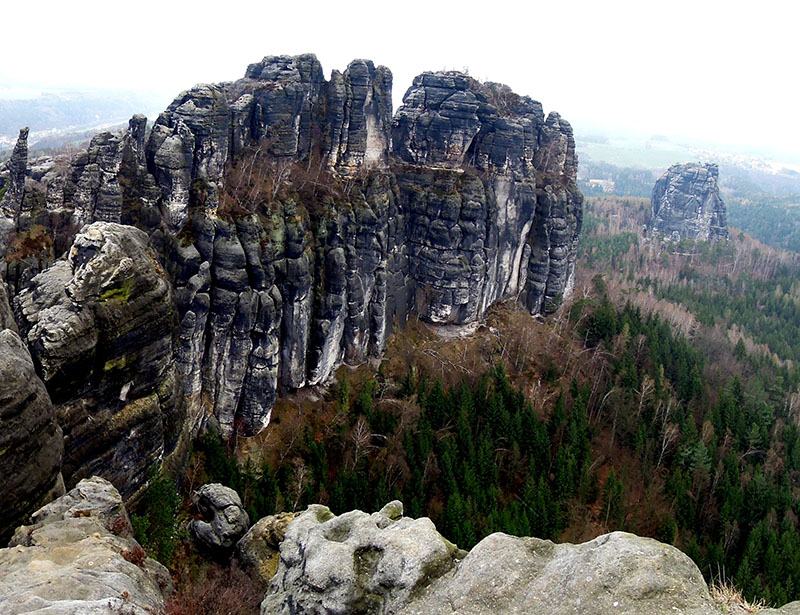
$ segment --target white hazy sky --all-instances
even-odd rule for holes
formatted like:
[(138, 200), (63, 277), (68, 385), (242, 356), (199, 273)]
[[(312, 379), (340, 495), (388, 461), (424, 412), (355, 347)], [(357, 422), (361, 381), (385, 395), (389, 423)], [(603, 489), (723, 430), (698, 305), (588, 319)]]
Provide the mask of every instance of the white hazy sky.
[(449, 2), (406, 0), (393, 2), (288, 2), (228, 0), (192, 1), (39, 0), (27, 2), (13, 0), (3, 3), (0, 48), (0, 81), (44, 87), (118, 87), (156, 90), (171, 96), (197, 83), (231, 80), (242, 76), (247, 64), (273, 54), (317, 53), (327, 76), (332, 68), (344, 69), (353, 58), (368, 58), (393, 70), (396, 106), (415, 75), (425, 70), (466, 69), (477, 78), (503, 82), (543, 103), (546, 111), (556, 110), (586, 134), (603, 128), (685, 137), (748, 148), (765, 148), (800, 155), (800, 122), (798, 118), (798, 30), (800, 26), (800, 2), (788, 0), (677, 0), (649, 2), (645, 0), (553, 0), (549, 2), (493, 0)]

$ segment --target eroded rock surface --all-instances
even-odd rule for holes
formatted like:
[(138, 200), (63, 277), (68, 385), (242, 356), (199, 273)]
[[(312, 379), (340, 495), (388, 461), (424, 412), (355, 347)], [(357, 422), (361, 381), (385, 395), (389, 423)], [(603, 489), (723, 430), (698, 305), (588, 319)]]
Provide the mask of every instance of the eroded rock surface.
[[(257, 433), (267, 425), (277, 396), (285, 391), (325, 382), (341, 363), (357, 364), (380, 355), (393, 325), (403, 325), (410, 313), (436, 324), (474, 324), (496, 300), (519, 299), (534, 314), (553, 311), (571, 291), (583, 202), (576, 186), (577, 161), (571, 127), (556, 113), (544, 114), (541, 104), (500, 84), (483, 83), (458, 72), (425, 73), (415, 79), (394, 119), (391, 115), (392, 72), (367, 60), (356, 60), (326, 80), (317, 57), (309, 55), (269, 56), (247, 68), (244, 77), (232, 82), (197, 86), (176, 97), (146, 136), (144, 118), (136, 115), (123, 135), (100, 134), (72, 162), (42, 161), (28, 170), (44, 193), (28, 222), (75, 231), (98, 220), (135, 224), (146, 231), (168, 274), (177, 299), (177, 337), (173, 352), (180, 396), (186, 405), (190, 432), (209, 422), (225, 436)], [(54, 297), (71, 274), (63, 264), (35, 283), (37, 295)], [(74, 310), (65, 315), (83, 336), (69, 352), (96, 347)], [(14, 289), (25, 287), (35, 270), (17, 276)], [(49, 389), (58, 384), (45, 376)]]
[(284, 513), (264, 517), (256, 522), (237, 543), (235, 553), (237, 562), (265, 587), (276, 572), (280, 557), (280, 544), (284, 540), (289, 523), (295, 518), (295, 513)]
[(280, 550), (280, 562), (262, 606), (262, 615), (297, 613), (313, 614), (498, 615), (537, 613), (592, 615), (619, 613), (630, 615), (673, 613), (680, 615), (719, 615), (700, 572), (690, 558), (671, 546), (618, 531), (580, 545), (558, 544), (534, 538), (518, 538), (499, 533), (488, 536), (466, 554), (441, 537), (427, 518), (414, 520), (402, 517), (402, 504), (394, 502), (372, 516), (357, 510), (335, 517), (328, 509), (314, 504), (289, 523)]
[(558, 544), (534, 538), (518, 538), (499, 533), (490, 535), (475, 546), (452, 574), (436, 582), (420, 597), (401, 611), (408, 615), (478, 615), (546, 612), (555, 615), (597, 615), (611, 613), (630, 615), (648, 615), (654, 613), (673, 613), (677, 615), (716, 615), (718, 611), (712, 601), (702, 575), (690, 558), (671, 546), (623, 532), (613, 532), (581, 545)]
[(247, 531), (250, 525), (248, 514), (243, 508), (239, 495), (232, 489), (217, 483), (211, 483), (202, 486), (192, 494), (192, 502), (204, 519), (193, 519), (189, 526), (189, 530), (193, 537), (207, 550), (218, 555), (224, 555), (229, 554), (231, 550)]
[(64, 492), (63, 480), (60, 472), (63, 450), (63, 438), (61, 429), (56, 421), (56, 413), (43, 383), (36, 373), (28, 349), (14, 330), (2, 327), (5, 299), (0, 280), (0, 384), (0, 476), (2, 480), (4, 496), (0, 514), (0, 544), (4, 544), (13, 530), (28, 515), (45, 503)]
[(52, 615), (144, 615), (164, 612), (164, 594), (172, 588), (168, 569), (148, 557), (131, 535), (130, 522), (120, 495), (109, 482), (96, 477), (82, 481), (68, 493), (34, 513), (30, 525), (19, 527), (8, 549), (0, 549), (0, 611), (5, 615), (32, 613)]
[(718, 179), (719, 171), (717, 164), (688, 163), (672, 165), (659, 179), (654, 186), (652, 198), (653, 215), (652, 230), (673, 241), (684, 239), (706, 241), (728, 239), (726, 208), (719, 194)]
[(136, 492), (146, 481), (148, 469), (174, 447), (182, 423), (172, 354), (173, 332), (177, 325), (174, 296), (170, 282), (148, 245), (147, 234), (133, 227), (100, 222), (85, 227), (75, 240), (68, 257), (35, 277), (30, 286), (15, 299), (17, 319), (58, 414), (58, 421), (64, 433), (65, 450), (63, 468), (67, 481), (73, 485), (81, 478), (98, 474), (117, 484), (126, 498)]
[(383, 615), (396, 612), (434, 580), (448, 572), (455, 565), (457, 549), (437, 532), (432, 522), (428, 518), (414, 519), (402, 517), (402, 503), (394, 502), (372, 515), (356, 510), (336, 517), (325, 506), (313, 505), (290, 522), (280, 549), (280, 564), (262, 605), (262, 615), (291, 614), (301, 612), (310, 615)]

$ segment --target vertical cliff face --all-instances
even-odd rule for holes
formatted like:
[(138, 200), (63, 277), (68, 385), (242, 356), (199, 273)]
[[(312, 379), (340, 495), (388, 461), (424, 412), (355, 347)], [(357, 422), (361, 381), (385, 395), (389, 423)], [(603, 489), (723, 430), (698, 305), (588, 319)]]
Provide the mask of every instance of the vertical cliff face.
[(719, 194), (718, 180), (719, 170), (716, 164), (689, 163), (673, 165), (659, 178), (654, 187), (652, 199), (653, 214), (652, 223), (652, 230), (675, 242), (684, 239), (704, 241), (727, 239), (726, 208)]
[(479, 318), (491, 303), (505, 297), (520, 297), (533, 313), (553, 310), (572, 283), (577, 235), (580, 229), (582, 198), (575, 185), (577, 162), (571, 127), (553, 112), (545, 120), (541, 105), (498, 84), (482, 84), (465, 75), (454, 73), (426, 73), (416, 78), (394, 120), (393, 147), (398, 157), (413, 166), (397, 173), (409, 211), (410, 273), (416, 288), (416, 312), (433, 322), (467, 323)]
[(173, 292), (168, 279), (149, 247), (147, 235), (134, 227), (98, 222), (84, 228), (76, 238), (68, 257), (33, 278), (31, 285), (16, 298), (16, 316), (39, 373), (56, 408), (59, 424), (64, 436), (63, 472), (70, 484), (99, 472), (115, 483), (126, 497), (135, 493), (146, 482), (148, 468), (174, 448), (182, 422), (180, 398), (176, 394), (176, 381), (172, 359), (174, 330), (176, 323)]
[[(149, 233), (169, 275), (174, 297), (175, 337), (171, 355), (176, 386), (186, 406), (189, 431), (210, 420), (224, 433), (254, 433), (266, 426), (279, 392), (325, 381), (342, 361), (353, 365), (380, 354), (394, 322), (402, 325), (411, 312), (432, 323), (471, 324), (499, 299), (518, 298), (534, 314), (553, 310), (572, 285), (582, 200), (575, 183), (577, 166), (571, 127), (554, 112), (545, 117), (541, 104), (497, 84), (484, 84), (460, 73), (426, 73), (416, 78), (397, 114), (391, 118), (391, 72), (366, 60), (356, 60), (326, 81), (315, 56), (270, 56), (248, 67), (244, 77), (234, 82), (198, 86), (179, 95), (160, 116), (147, 137), (142, 118), (134, 118), (124, 135), (98, 135), (85, 153), (75, 158), (65, 179), (48, 182), (48, 208), (58, 203), (75, 226), (99, 220), (135, 224)], [(33, 320), (45, 295), (58, 305), (75, 299), (62, 296), (77, 268), (73, 262), (57, 264), (16, 300), (30, 346), (47, 350), (54, 336)], [(58, 378), (69, 372), (69, 361), (44, 379), (62, 404)], [(99, 347), (88, 338), (57, 351), (96, 353)], [(131, 342), (131, 351), (143, 352), (145, 337)], [(43, 372), (57, 355), (39, 357)], [(88, 457), (69, 466), (90, 470)], [(73, 320), (83, 307), (64, 312)]]
[[(15, 330), (7, 328), (0, 322), (0, 425), (0, 474), (3, 478), (4, 490), (4, 503), (0, 516), (0, 542), (5, 544), (14, 528), (31, 512), (51, 499), (63, 493), (63, 480), (60, 472), (63, 449), (62, 431), (56, 420), (56, 413), (44, 385), (36, 373), (29, 352)], [(0, 313), (6, 297), (0, 291)]]

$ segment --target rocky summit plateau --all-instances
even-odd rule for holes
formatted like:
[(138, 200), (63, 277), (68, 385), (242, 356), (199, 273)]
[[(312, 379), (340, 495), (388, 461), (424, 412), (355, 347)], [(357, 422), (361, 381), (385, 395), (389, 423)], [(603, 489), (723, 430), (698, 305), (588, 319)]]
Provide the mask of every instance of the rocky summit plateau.
[(727, 239), (728, 235), (726, 210), (724, 202), (720, 196), (718, 183), (719, 171), (717, 164), (703, 163), (673, 164), (657, 181), (653, 189), (652, 200), (652, 219), (651, 230), (671, 241), (686, 239), (701, 241), (714, 241)]

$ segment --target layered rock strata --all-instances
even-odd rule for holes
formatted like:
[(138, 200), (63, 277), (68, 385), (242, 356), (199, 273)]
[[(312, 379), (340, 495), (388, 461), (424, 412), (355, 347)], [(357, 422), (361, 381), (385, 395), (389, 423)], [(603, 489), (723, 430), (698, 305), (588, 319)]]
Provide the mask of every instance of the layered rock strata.
[(120, 495), (108, 481), (94, 477), (82, 481), (70, 492), (37, 511), (31, 518), (31, 524), (18, 529), (8, 549), (0, 549), (0, 611), (7, 615), (27, 613), (69, 615), (145, 615), (164, 612), (164, 596), (171, 588), (170, 572), (159, 563), (148, 557), (132, 536), (130, 521)]
[(718, 179), (719, 171), (717, 164), (688, 163), (673, 165), (658, 179), (653, 189), (652, 202), (652, 231), (674, 241), (685, 239), (701, 241), (712, 241), (728, 239), (726, 208), (719, 194)]
[(56, 409), (66, 445), (62, 471), (70, 484), (97, 473), (111, 480), (127, 498), (146, 482), (147, 470), (174, 447), (182, 422), (172, 351), (176, 325), (175, 300), (170, 281), (148, 245), (147, 235), (135, 227), (99, 222), (86, 227), (76, 238), (68, 257), (36, 276), (15, 301), (17, 321)]
[(483, 84), (461, 73), (426, 73), (416, 78), (393, 120), (391, 116), (391, 72), (360, 59), (326, 80), (315, 56), (270, 56), (248, 67), (244, 77), (234, 82), (198, 86), (179, 95), (160, 116), (146, 139), (143, 118), (134, 118), (124, 136), (97, 135), (87, 152), (73, 159), (68, 176), (57, 182), (54, 171), (40, 170), (50, 212), (58, 202), (73, 228), (98, 220), (122, 221), (145, 229), (171, 277), (177, 302), (178, 329), (173, 359), (192, 430), (209, 420), (227, 437), (235, 431), (252, 435), (265, 427), (279, 392), (326, 381), (340, 363), (356, 364), (380, 355), (391, 328), (413, 313), (432, 323), (465, 324), (477, 321), (494, 301), (517, 297), (533, 314), (554, 310), (571, 289), (583, 200), (576, 186), (577, 161), (571, 127), (555, 113), (545, 116), (540, 104), (499, 84)]
[(14, 329), (4, 328), (4, 311), (8, 309), (0, 280), (0, 384), (0, 476), (3, 482), (4, 501), (0, 514), (0, 543), (4, 544), (12, 531), (26, 516), (56, 496), (64, 493), (63, 479), (60, 471), (63, 451), (63, 438), (61, 429), (56, 421), (56, 413), (44, 385), (36, 373), (28, 350)]

